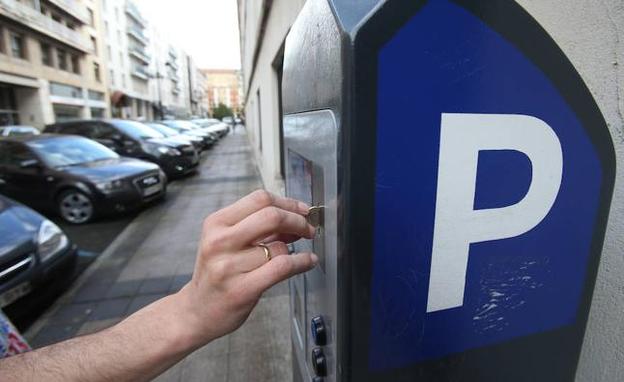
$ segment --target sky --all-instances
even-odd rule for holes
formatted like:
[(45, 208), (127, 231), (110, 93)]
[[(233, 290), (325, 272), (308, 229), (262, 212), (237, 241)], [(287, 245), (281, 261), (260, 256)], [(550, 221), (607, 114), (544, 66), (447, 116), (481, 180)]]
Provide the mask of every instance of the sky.
[(149, 23), (155, 25), (168, 42), (180, 47), (192, 56), (199, 68), (211, 68), (240, 69), (239, 31), (238, 27), (237, 4), (236, 0), (134, 0)]

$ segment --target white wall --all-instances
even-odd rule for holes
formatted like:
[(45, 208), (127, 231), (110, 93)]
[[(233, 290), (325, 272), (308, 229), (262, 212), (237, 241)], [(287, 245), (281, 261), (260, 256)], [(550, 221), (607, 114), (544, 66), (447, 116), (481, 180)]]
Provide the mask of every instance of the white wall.
[[(305, 0), (273, 0), (259, 56), (252, 76), (252, 66), (254, 51), (257, 44), (257, 33), (259, 32), (262, 7), (262, 1), (247, 0), (243, 1), (245, 9), (245, 17), (240, 19), (244, 23), (243, 52), (244, 88), (248, 98), (244, 101), (247, 119), (247, 129), (252, 146), (255, 152), (259, 168), (265, 187), (274, 192), (283, 193), (283, 181), (280, 174), (280, 162), (279, 129), (280, 120), (278, 100), (278, 87), (277, 76), (272, 64), (279, 53), (290, 27), (304, 4)], [(258, 89), (260, 93), (260, 112), (262, 131), (258, 131), (260, 125), (257, 115), (257, 99)], [(262, 133), (262, 152), (259, 148), (259, 133)]]
[(604, 249), (577, 376), (577, 381), (624, 381), (624, 255), (624, 173), (624, 117), (624, 97), (620, 96), (624, 88), (624, 3), (620, 0), (591, 1), (575, 0), (518, 0), (551, 35), (557, 42), (582, 76), (596, 100), (610, 128), (615, 147), (618, 165), (614, 195)]

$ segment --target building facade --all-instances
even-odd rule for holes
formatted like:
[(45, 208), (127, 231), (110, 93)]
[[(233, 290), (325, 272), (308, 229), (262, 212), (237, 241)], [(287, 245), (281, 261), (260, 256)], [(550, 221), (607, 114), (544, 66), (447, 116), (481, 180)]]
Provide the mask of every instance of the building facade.
[(224, 104), (236, 113), (240, 113), (242, 104), (241, 102), (243, 93), (242, 88), (242, 78), (240, 70), (226, 69), (205, 69), (201, 70), (206, 78), (206, 105), (209, 113), (212, 114), (213, 110), (220, 104)]
[(136, 5), (131, 0), (102, 0), (104, 20), (105, 47), (108, 63), (108, 83), (112, 113), (114, 117), (137, 119), (150, 119), (154, 118), (153, 98), (150, 89), (150, 75), (149, 67), (152, 61), (148, 23)]
[(106, 81), (106, 61), (102, 51), (101, 18), (101, 8), (99, 0), (0, 0), (0, 125), (21, 124), (30, 125), (41, 128), (50, 123), (77, 118), (105, 117), (109, 115)]
[[(624, 86), (624, 5), (620, 0), (608, 0), (597, 3), (580, 0), (556, 0), (548, 1), (518, 0), (519, 4), (549, 33), (575, 67), (593, 95), (610, 129), (619, 163), (624, 155), (624, 100), (621, 96)], [(273, 191), (281, 192), (280, 111), (280, 53), (287, 33), (304, 1), (278, 0), (268, 1), (238, 0), (245, 95), (244, 99), (247, 127), (265, 185)], [(624, 176), (624, 166), (617, 166), (613, 200), (585, 338), (576, 376), (576, 381), (606, 382), (624, 380), (624, 333), (621, 329), (624, 306), (622, 239), (624, 235)]]
[(241, 99), (244, 110), (247, 130), (256, 156), (260, 172), (266, 187), (275, 192), (283, 192), (283, 148), (281, 144), (281, 80), (283, 64), (283, 52), (285, 39), (290, 28), (306, 0), (278, 0), (270, 1), (238, 0), (238, 13), (240, 29), (242, 67), (244, 95)]
[(153, 53), (153, 59), (150, 68), (152, 80), (150, 84), (150, 89), (154, 106), (154, 115), (156, 119), (168, 118), (182, 118), (190, 116), (190, 97), (189, 92), (188, 55), (181, 50), (173, 46), (167, 42), (156, 28), (151, 28), (152, 37), (151, 50)]

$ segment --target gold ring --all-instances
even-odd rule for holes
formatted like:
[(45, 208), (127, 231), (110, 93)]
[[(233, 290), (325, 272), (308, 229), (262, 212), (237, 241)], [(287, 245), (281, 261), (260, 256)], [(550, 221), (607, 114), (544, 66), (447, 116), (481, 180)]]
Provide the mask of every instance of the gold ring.
[(267, 262), (271, 260), (272, 258), (270, 251), (267, 245), (263, 244), (264, 243), (260, 243), (256, 245), (264, 250), (264, 251)]

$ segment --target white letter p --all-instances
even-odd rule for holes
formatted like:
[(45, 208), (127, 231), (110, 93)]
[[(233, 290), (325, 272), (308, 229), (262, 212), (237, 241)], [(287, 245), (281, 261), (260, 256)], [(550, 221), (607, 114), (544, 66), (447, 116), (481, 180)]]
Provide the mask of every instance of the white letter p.
[[(546, 216), (552, 207), (560, 188), (563, 166), (562, 149), (558, 138), (552, 129), (541, 119), (524, 115), (465, 114), (442, 114), (436, 207), (431, 267), (427, 306), (427, 313), (463, 306), (463, 302), (470, 243), (480, 242), (515, 237), (527, 232), (539, 224)], [(518, 203), (500, 208), (474, 210), (474, 204), (479, 150), (514, 150), (524, 153), (530, 160), (532, 167), (532, 179), (526, 196)]]

